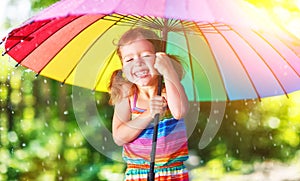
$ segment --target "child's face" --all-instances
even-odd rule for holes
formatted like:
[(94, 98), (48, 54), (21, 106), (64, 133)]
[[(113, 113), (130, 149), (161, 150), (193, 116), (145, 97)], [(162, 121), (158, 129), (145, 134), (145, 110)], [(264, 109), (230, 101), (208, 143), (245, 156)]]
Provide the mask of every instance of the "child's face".
[(135, 84), (139, 85), (140, 86), (148, 86), (154, 84), (154, 81), (157, 76), (157, 72), (154, 68), (155, 58), (155, 51), (153, 46), (152, 43), (146, 40), (142, 39), (133, 42), (127, 45), (120, 47), (120, 51), (122, 58), (123, 68), (123, 72), (128, 80)]

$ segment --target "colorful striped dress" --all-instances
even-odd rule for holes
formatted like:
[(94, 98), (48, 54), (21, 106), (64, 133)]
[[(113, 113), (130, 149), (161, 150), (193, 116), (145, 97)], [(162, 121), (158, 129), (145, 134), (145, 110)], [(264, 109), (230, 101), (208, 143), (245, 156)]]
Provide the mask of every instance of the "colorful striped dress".
[[(156, 150), (155, 167), (155, 181), (189, 181), (188, 172), (183, 163), (185, 161), (188, 159), (188, 149), (187, 144), (186, 129), (185, 124), (183, 119), (179, 120), (174, 119), (171, 114), (169, 110), (167, 110), (165, 115), (159, 123), (158, 128), (157, 146)], [(125, 174), (125, 181), (146, 181), (150, 166), (150, 155), (152, 146), (153, 124), (150, 124), (147, 128), (143, 130), (139, 136), (133, 141), (124, 145), (123, 146), (123, 158), (127, 164), (127, 168)], [(145, 111), (145, 110), (136, 107), (137, 96), (135, 94), (132, 109), (132, 119)]]

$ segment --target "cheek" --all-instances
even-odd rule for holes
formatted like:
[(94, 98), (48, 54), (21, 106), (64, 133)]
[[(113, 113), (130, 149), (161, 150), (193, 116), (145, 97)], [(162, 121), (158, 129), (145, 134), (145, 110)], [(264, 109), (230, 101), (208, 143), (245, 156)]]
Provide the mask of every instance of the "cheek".
[(128, 65), (124, 65), (122, 69), (123, 72), (125, 76), (128, 80), (132, 82), (131, 67), (131, 66), (127, 64)]

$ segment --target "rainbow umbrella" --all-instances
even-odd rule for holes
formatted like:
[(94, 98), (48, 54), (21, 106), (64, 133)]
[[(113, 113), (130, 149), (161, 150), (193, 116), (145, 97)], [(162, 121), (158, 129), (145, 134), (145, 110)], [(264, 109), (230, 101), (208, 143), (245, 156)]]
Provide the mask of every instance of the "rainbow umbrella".
[(42, 11), (9, 33), (3, 40), (5, 44), (5, 54), (11, 56), (17, 63), (34, 71), (39, 75), (48, 77), (64, 83), (82, 87), (97, 91), (106, 91), (113, 71), (122, 67), (116, 54), (114, 42), (126, 31), (135, 27), (142, 27), (149, 28), (157, 32), (166, 42), (166, 52), (180, 57), (186, 73), (182, 83), (190, 101), (222, 101), (258, 98), (286, 94), (300, 89), (300, 56), (282, 40), (266, 32), (253, 30), (244, 24), (253, 22), (231, 1), (219, 0), (191, 0), (187, 1), (177, 0), (84, 0), (77, 1), (69, 0), (63, 0)]
[[(4, 38), (5, 44), (5, 52), (21, 65), (27, 67), (41, 75), (57, 80), (64, 83), (83, 87), (98, 91), (107, 91), (108, 80), (114, 70), (121, 68), (113, 43), (126, 31), (137, 26), (147, 27), (155, 30), (159, 33), (164, 30), (168, 32), (167, 37), (167, 53), (179, 55), (183, 62), (186, 72), (186, 76), (182, 82), (185, 88), (190, 101), (220, 101), (258, 98), (290, 93), (299, 89), (300, 83), (299, 75), (300, 71), (299, 56), (282, 41), (267, 33), (255, 31), (248, 28), (231, 26), (231, 24), (239, 24), (243, 19), (235, 20), (233, 14), (223, 13), (218, 1), (195, 1), (176, 1), (163, 1), (137, 0), (107, 1), (87, 0), (79, 1), (65, 0), (57, 3), (46, 9), (30, 19), (18, 28), (14, 29)], [(223, 8), (234, 11), (232, 4), (228, 3), (222, 3)], [(225, 24), (221, 20), (230, 22)]]

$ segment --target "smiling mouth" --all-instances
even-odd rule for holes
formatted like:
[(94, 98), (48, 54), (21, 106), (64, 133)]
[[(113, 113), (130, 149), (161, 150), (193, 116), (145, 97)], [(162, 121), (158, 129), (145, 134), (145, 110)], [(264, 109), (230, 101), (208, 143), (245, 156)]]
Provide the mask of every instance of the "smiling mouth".
[(140, 70), (142, 71), (138, 71), (134, 73), (135, 76), (139, 78), (144, 78), (148, 76), (149, 76), (149, 70)]

